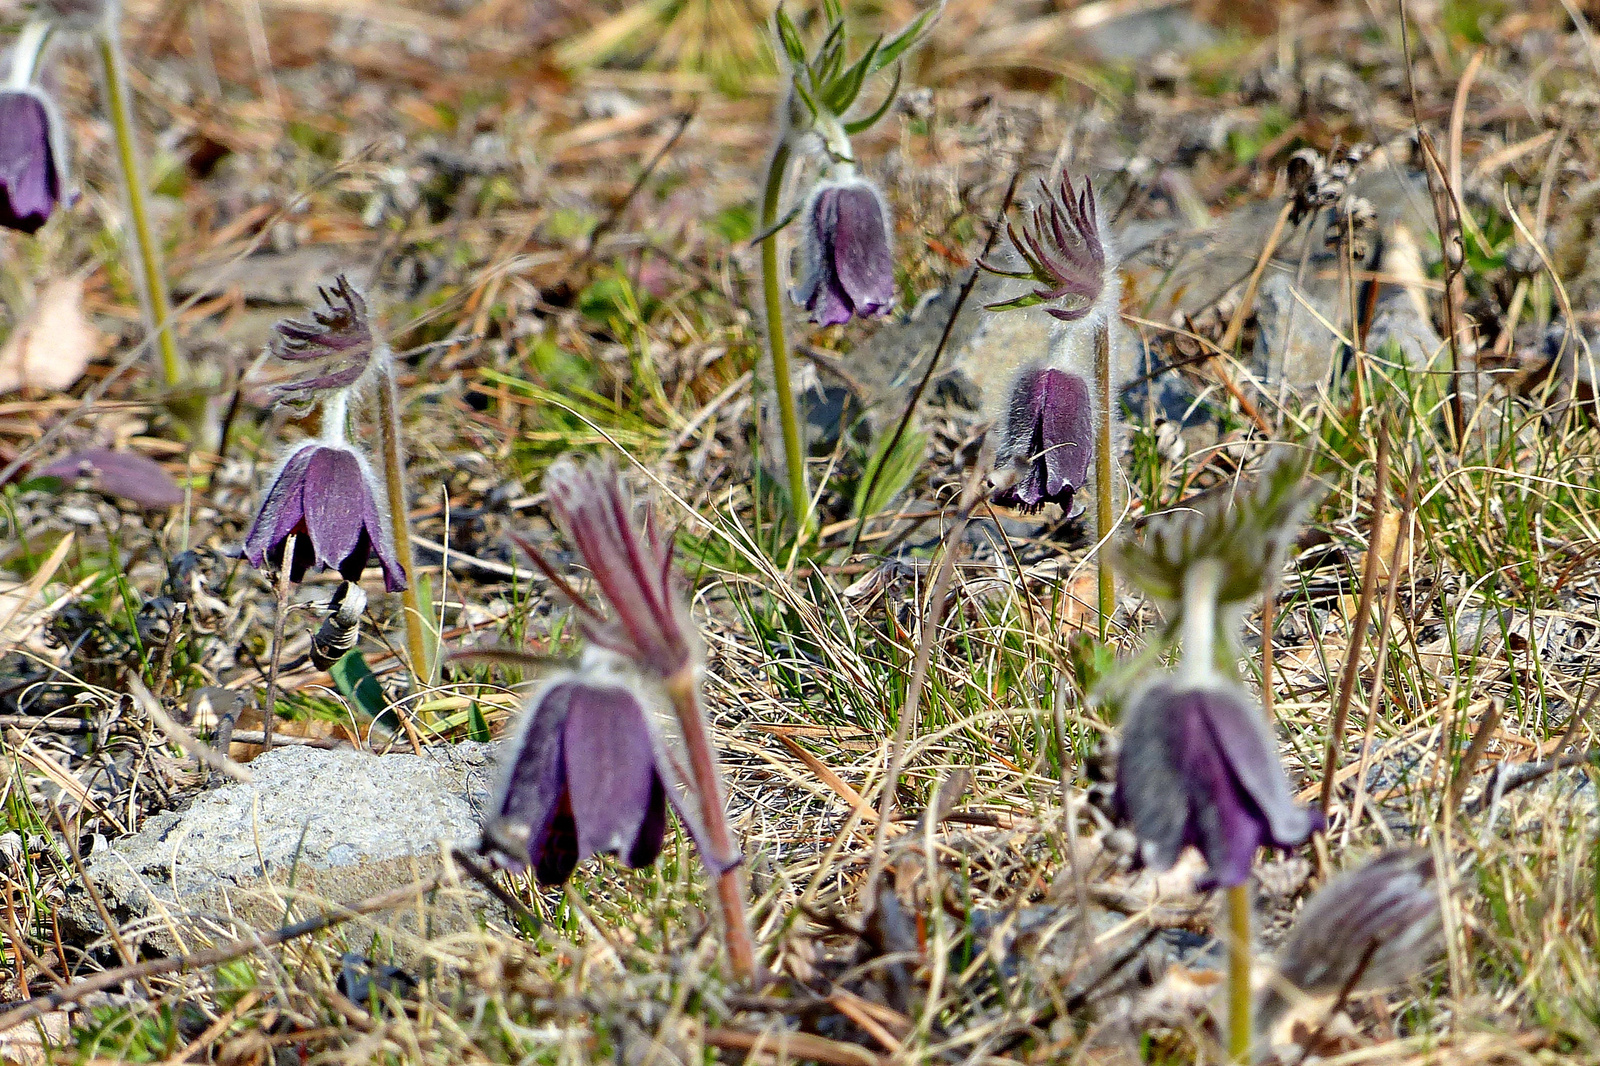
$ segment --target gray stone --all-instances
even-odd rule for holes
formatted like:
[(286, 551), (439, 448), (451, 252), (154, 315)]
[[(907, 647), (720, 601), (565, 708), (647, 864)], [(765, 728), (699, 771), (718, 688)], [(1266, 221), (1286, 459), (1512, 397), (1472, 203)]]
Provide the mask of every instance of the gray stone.
[(1411, 296), (1402, 289), (1392, 288), (1379, 299), (1364, 341), (1365, 350), (1381, 358), (1394, 358), (1410, 370), (1424, 370), (1436, 361), (1438, 368), (1443, 369), (1449, 366), (1449, 357), (1444, 352), (1445, 342)]
[[(477, 839), (479, 816), (493, 782), (492, 745), (467, 743), (416, 754), (373, 755), (348, 749), (278, 748), (249, 763), (253, 783), (233, 783), (203, 794), (185, 811), (153, 815), (139, 832), (93, 852), (86, 869), (119, 920), (129, 918), (169, 951), (194, 937), (243, 924), (266, 930), (284, 922), (291, 901), (296, 918), (317, 913), (319, 901), (350, 902), (409, 882), (434, 871), (441, 844), (469, 844)], [(464, 928), (474, 920), (474, 902), (459, 897), (431, 916), (432, 929)]]
[(1297, 286), (1294, 268), (1270, 268), (1260, 281), (1255, 308), (1258, 328), (1251, 368), (1260, 379), (1271, 385), (1281, 383), (1296, 392), (1315, 392), (1319, 387), (1330, 386), (1337, 369), (1342, 366), (1344, 345), (1324, 321), (1347, 333), (1349, 313), (1340, 309), (1347, 301), (1335, 273), (1326, 277), (1313, 265), (1306, 272), (1303, 284)]
[(187, 272), (174, 285), (175, 294), (182, 297), (198, 296), (213, 297), (232, 291), (238, 291), (246, 302), (293, 307), (321, 306), (319, 287), (328, 285), (340, 273), (347, 275), (354, 286), (365, 291), (371, 286), (370, 249), (341, 246), (306, 246), (285, 252), (263, 252), (241, 258), (231, 257), (220, 262), (201, 264)]

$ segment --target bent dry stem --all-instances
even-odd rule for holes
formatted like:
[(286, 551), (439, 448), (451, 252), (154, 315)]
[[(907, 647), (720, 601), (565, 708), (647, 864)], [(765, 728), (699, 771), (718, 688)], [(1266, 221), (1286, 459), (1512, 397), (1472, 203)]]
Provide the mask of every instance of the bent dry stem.
[(766, 180), (761, 217), (761, 229), (766, 235), (762, 242), (762, 268), (764, 301), (769, 351), (771, 355), (792, 509), (795, 515), (798, 540), (804, 541), (810, 533), (810, 503), (790, 375), (789, 356), (784, 319), (782, 289), (779, 274), (777, 234), (774, 230), (783, 183), (790, 156), (790, 147), (780, 141), (773, 151)]
[(170, 390), (186, 380), (188, 369), (178, 349), (173, 331), (170, 299), (151, 225), (147, 198), (135, 140), (130, 92), (120, 45), (120, 32), (114, 21), (114, 14), (109, 14), (97, 37), (97, 45), (104, 70), (107, 107), (115, 136), (119, 166), (122, 175), (137, 251), (137, 260), (151, 329), (156, 335), (164, 383)]
[(717, 875), (717, 887), (730, 965), (739, 981), (749, 983), (756, 973), (755, 952), (744, 908), (744, 889), (739, 872), (743, 855), (734, 844), (722, 797), (720, 778), (705, 727), (693, 665), (680, 670), (666, 681), (666, 687), (682, 729), (691, 764), (690, 768), (708, 838), (718, 864), (733, 863)]

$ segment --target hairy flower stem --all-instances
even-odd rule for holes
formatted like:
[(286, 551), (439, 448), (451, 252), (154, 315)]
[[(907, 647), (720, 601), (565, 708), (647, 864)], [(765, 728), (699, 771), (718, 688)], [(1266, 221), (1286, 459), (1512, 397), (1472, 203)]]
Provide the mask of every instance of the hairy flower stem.
[(755, 951), (744, 908), (744, 888), (740, 874), (742, 854), (735, 844), (727, 820), (719, 773), (699, 702), (699, 694), (693, 666), (683, 668), (666, 680), (666, 687), (679, 720), (691, 763), (690, 768), (709, 844), (718, 863), (732, 863), (718, 875), (718, 893), (729, 960), (735, 975), (741, 982), (751, 982), (756, 971)]
[(171, 390), (187, 380), (187, 365), (178, 349), (173, 329), (170, 299), (151, 225), (146, 192), (134, 135), (131, 99), (120, 42), (120, 31), (115, 21), (116, 5), (110, 5), (109, 13), (97, 36), (97, 45), (104, 69), (107, 106), (115, 137), (119, 163), (138, 252), (138, 266), (142, 276), (144, 296), (151, 329), (156, 333), (164, 384)]
[[(432, 680), (422, 625), (423, 617), (417, 591), (417, 578), (409, 533), (408, 506), (398, 407), (398, 390), (392, 359), (385, 347), (373, 357), (378, 361), (380, 379), (377, 386), (379, 424), (390, 525), (397, 561), (405, 575), (406, 586), (402, 593), (407, 651), (415, 686), (419, 688)], [(409, 732), (409, 719), (402, 715)]]
[(761, 214), (761, 229), (767, 234), (762, 243), (762, 273), (768, 345), (772, 363), (792, 506), (794, 510), (798, 540), (803, 541), (810, 535), (810, 503), (791, 381), (778, 258), (778, 234), (774, 232), (783, 182), (790, 157), (789, 145), (780, 140), (773, 150), (766, 181)]
[(1226, 889), (1226, 902), (1229, 931), (1228, 944), (1229, 1057), (1235, 1062), (1248, 1063), (1252, 1038), (1251, 1017), (1251, 923), (1249, 885), (1239, 885)]
[(1100, 640), (1105, 641), (1108, 637), (1111, 618), (1116, 608), (1115, 576), (1109, 538), (1114, 521), (1114, 502), (1112, 490), (1112, 424), (1114, 397), (1111, 380), (1110, 327), (1107, 322), (1096, 328), (1096, 359), (1095, 370), (1098, 410), (1095, 455), (1098, 588)]

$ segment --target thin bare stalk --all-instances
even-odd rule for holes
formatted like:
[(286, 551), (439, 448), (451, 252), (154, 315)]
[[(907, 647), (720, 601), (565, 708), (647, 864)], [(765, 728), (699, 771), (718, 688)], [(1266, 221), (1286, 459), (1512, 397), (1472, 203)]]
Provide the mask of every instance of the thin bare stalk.
[(1324, 763), (1319, 805), (1325, 816), (1329, 810), (1350, 706), (1358, 678), (1368, 622), (1375, 598), (1380, 556), (1378, 545), (1385, 509), (1388, 471), (1388, 434), (1385, 422), (1379, 421), (1370, 539), (1363, 569), (1361, 590), (1351, 632)]
[(1251, 908), (1248, 884), (1231, 887), (1226, 890), (1226, 902), (1229, 933), (1228, 946), (1229, 1057), (1235, 1062), (1248, 1063), (1252, 1038), (1251, 1017)]
[(1103, 323), (1096, 330), (1096, 364), (1095, 371), (1098, 409), (1095, 457), (1096, 471), (1096, 492), (1099, 635), (1102, 642), (1108, 638), (1111, 618), (1116, 608), (1115, 572), (1108, 541), (1114, 521), (1114, 503), (1112, 487), (1112, 425), (1114, 400), (1111, 374), (1110, 323)]
[(178, 348), (173, 330), (170, 299), (150, 218), (146, 191), (134, 132), (130, 92), (120, 42), (120, 32), (115, 19), (116, 6), (112, 7), (97, 37), (97, 45), (104, 70), (107, 107), (114, 133), (119, 163), (137, 250), (137, 264), (141, 275), (146, 312), (159, 349), (164, 383), (170, 390), (186, 380), (188, 369)]
[(778, 257), (778, 234), (774, 230), (784, 179), (791, 153), (788, 145), (780, 140), (773, 150), (766, 179), (761, 218), (761, 230), (767, 234), (762, 242), (762, 272), (768, 346), (772, 364), (792, 507), (796, 518), (797, 537), (803, 542), (810, 534), (810, 502), (791, 380)]
[(428, 683), (431, 675), (422, 625), (423, 617), (417, 593), (417, 580), (409, 530), (408, 505), (398, 407), (398, 390), (392, 359), (386, 349), (373, 356), (379, 361), (380, 379), (378, 386), (378, 419), (392, 538), (398, 563), (406, 578), (406, 586), (402, 593), (407, 651), (414, 683), (418, 688)]
[(277, 602), (273, 625), (272, 644), (269, 650), (269, 666), (267, 688), (263, 712), (263, 746), (268, 752), (272, 748), (279, 669), (289, 596), (290, 578), (298, 534), (290, 533), (285, 540), (282, 561), (277, 572), (276, 593)]
[(667, 680), (666, 685), (681, 727), (690, 759), (690, 766), (709, 843), (719, 863), (731, 863), (718, 877), (717, 887), (729, 960), (735, 975), (741, 982), (751, 982), (756, 972), (755, 950), (744, 908), (744, 888), (741, 875), (742, 852), (735, 843), (727, 821), (720, 775), (699, 702), (699, 688), (692, 665)]

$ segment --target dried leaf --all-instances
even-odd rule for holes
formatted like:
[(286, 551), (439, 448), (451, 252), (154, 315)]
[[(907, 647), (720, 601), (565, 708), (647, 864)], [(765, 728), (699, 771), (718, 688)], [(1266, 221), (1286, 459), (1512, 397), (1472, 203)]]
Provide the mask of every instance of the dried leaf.
[(82, 309), (84, 285), (81, 276), (47, 282), (30, 316), (18, 325), (0, 349), (0, 394), (27, 388), (51, 393), (66, 390), (81, 377), (100, 346), (100, 335), (89, 322)]

